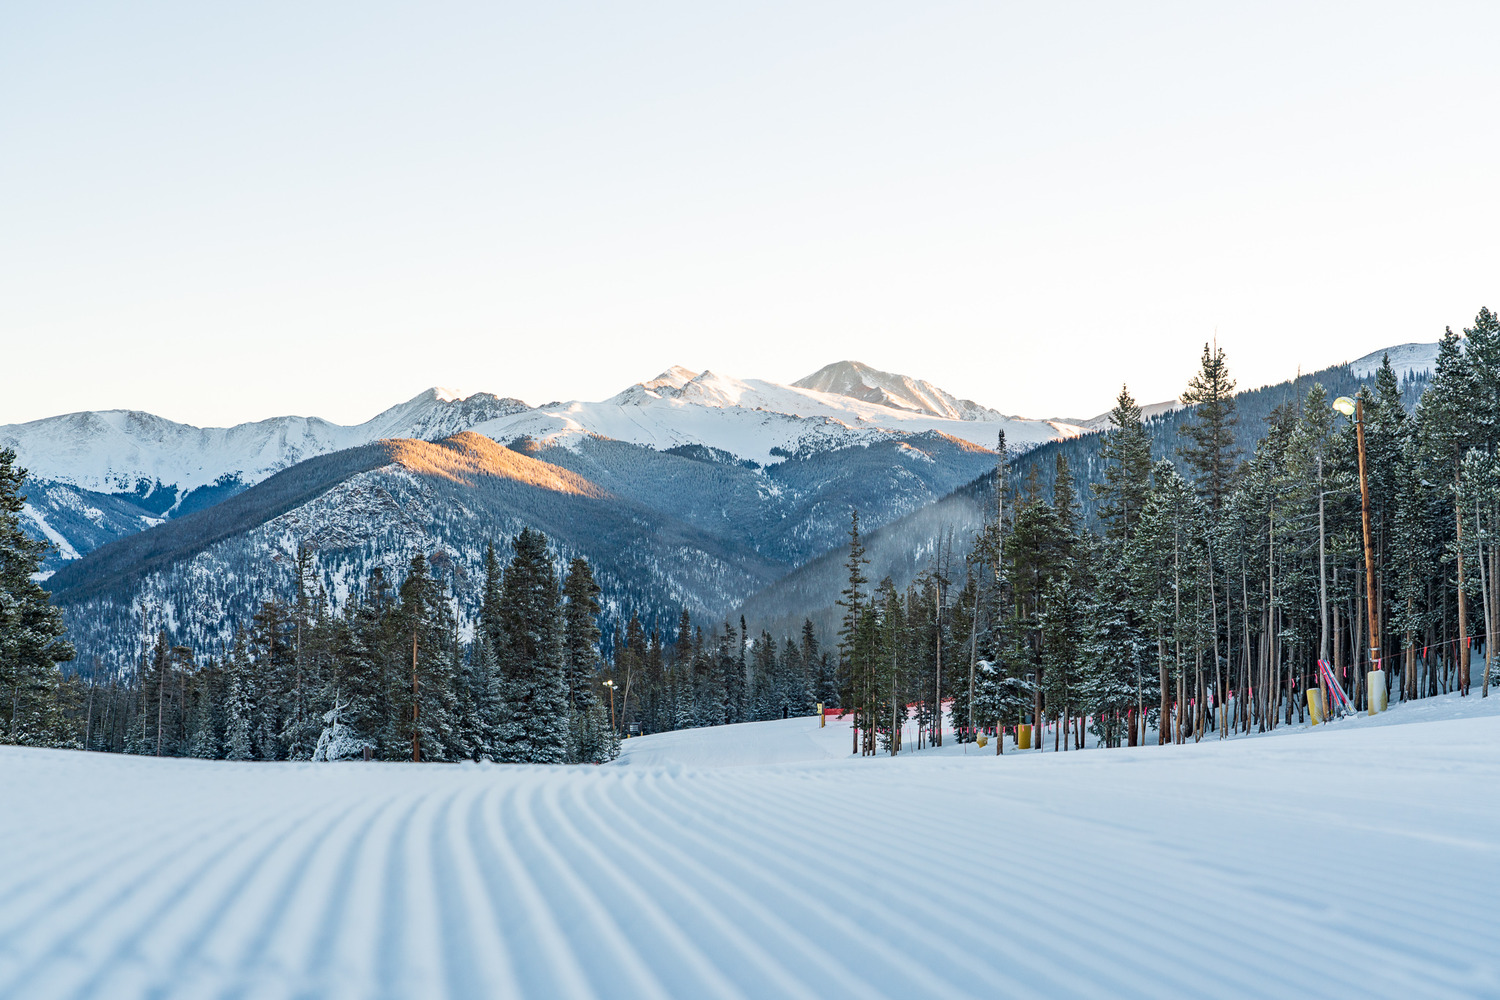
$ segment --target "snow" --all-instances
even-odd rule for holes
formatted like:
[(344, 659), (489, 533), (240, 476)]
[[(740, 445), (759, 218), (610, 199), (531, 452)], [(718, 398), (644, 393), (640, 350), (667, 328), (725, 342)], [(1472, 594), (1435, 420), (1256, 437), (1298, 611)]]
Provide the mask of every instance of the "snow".
[[(0, 427), (0, 447), (14, 447), (33, 479), (64, 483), (103, 493), (150, 491), (157, 483), (185, 492), (232, 477), (250, 486), (306, 458), (398, 436), (430, 440), (473, 429), (505, 444), (525, 435), (567, 445), (588, 434), (601, 435), (657, 448), (701, 443), (762, 464), (774, 464), (779, 452), (865, 443), (891, 433), (939, 432), (990, 449), (1003, 428), (1011, 445), (1023, 448), (1108, 427), (1107, 413), (1086, 421), (1023, 419), (954, 396), (930, 383), (843, 360), (789, 385), (674, 366), (605, 400), (551, 403), (533, 408), (517, 400), (481, 393), (464, 398), (452, 390), (434, 387), (354, 427), (339, 425), (314, 417), (286, 416), (224, 428), (198, 428), (134, 410), (86, 411)], [(1356, 375), (1371, 376), (1388, 350), (1398, 373), (1432, 368), (1436, 343), (1398, 345), (1350, 363)], [(1144, 408), (1147, 415), (1177, 406), (1170, 400)]]
[(469, 429), (506, 444), (524, 436), (572, 447), (587, 435), (600, 435), (659, 449), (700, 443), (767, 466), (787, 454), (864, 444), (895, 434), (935, 431), (992, 449), (1002, 428), (1013, 446), (1025, 447), (1082, 432), (1066, 423), (1014, 418), (950, 397), (940, 389), (899, 376), (868, 370), (892, 385), (918, 385), (947, 407), (947, 417), (844, 395), (675, 367), (604, 400), (553, 403), (533, 408), (517, 400), (481, 393), (464, 398), (450, 389), (435, 387), (356, 426), (342, 426), (314, 417), (286, 416), (224, 428), (197, 428), (138, 411), (89, 411), (0, 427), (0, 447), (13, 447), (33, 480), (62, 483), (101, 493), (150, 493), (158, 488), (176, 488), (178, 501), (191, 490), (226, 481), (250, 486), (305, 459), (389, 438), (438, 439)]
[[(1058, 421), (1025, 420), (975, 406), (962, 411), (954, 402), (951, 417), (875, 402), (842, 393), (752, 379), (744, 380), (708, 371), (697, 373), (675, 366), (655, 378), (635, 384), (603, 402), (568, 401), (499, 417), (473, 429), (503, 443), (525, 436), (567, 447), (589, 433), (661, 449), (687, 444), (703, 444), (764, 465), (777, 463), (782, 453), (870, 442), (893, 434), (942, 433), (981, 447), (993, 448), (1003, 428), (1011, 445), (1023, 448), (1059, 438), (1077, 436), (1084, 429)], [(874, 372), (891, 380), (913, 380)]]
[(80, 555), (67, 539), (48, 522), (44, 514), (29, 504), (22, 504), (22, 514), (30, 519), (37, 527), (51, 544), (56, 547), (61, 558), (68, 560), (79, 559)]
[(1399, 380), (1408, 374), (1434, 371), (1439, 350), (1439, 342), (1426, 343), (1410, 343), (1393, 346), (1367, 355), (1350, 363), (1351, 372), (1357, 377), (1370, 378), (1380, 369), (1385, 355), (1389, 355), (1392, 367)]
[(1486, 938), (1500, 876), (1500, 697), (1400, 704), (1384, 716), (1260, 738), (1102, 751), (992, 755), (970, 747), (888, 759), (849, 758), (847, 727), (800, 719), (630, 739), (617, 766), (566, 768), (365, 764), (234, 764), (1, 747), (0, 997), (413, 997), (1272, 996), (1467, 997), (1500, 995), (1500, 960)]
[(525, 404), (480, 393), (462, 400), (449, 390), (433, 388), (358, 425), (344, 426), (314, 417), (285, 416), (223, 428), (201, 428), (130, 410), (86, 411), (0, 427), (0, 447), (13, 447), (32, 479), (66, 483), (99, 493), (150, 491), (160, 484), (185, 492), (235, 476), (249, 486), (307, 458), (394, 437), (430, 439), (456, 433), (484, 420), (525, 409)]
[[(1084, 421), (1079, 422), (1079, 426), (1086, 432), (1093, 431), (1104, 431), (1112, 429), (1115, 425), (1112, 415), (1113, 406), (1110, 410)], [(1181, 405), (1180, 400), (1174, 399), (1141, 406), (1141, 414), (1144, 420), (1178, 409)]]
[(835, 394), (849, 396), (898, 408), (954, 419), (996, 419), (1004, 415), (969, 400), (958, 399), (932, 383), (902, 375), (880, 371), (858, 361), (840, 361), (826, 366), (815, 373), (797, 381), (794, 386)]

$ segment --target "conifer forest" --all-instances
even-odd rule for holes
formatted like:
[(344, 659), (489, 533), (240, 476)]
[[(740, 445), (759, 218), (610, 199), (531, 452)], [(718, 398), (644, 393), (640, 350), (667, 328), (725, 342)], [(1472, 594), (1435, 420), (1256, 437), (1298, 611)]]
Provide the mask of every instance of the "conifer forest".
[[(489, 548), (478, 614), (460, 616), (445, 552), (414, 553), (403, 567), (379, 569), (339, 607), (316, 582), (314, 548), (298, 549), (294, 591), (268, 594), (225, 648), (188, 648), (161, 627), (150, 631), (134, 661), (77, 668), (63, 618), (33, 576), (47, 549), (19, 529), (26, 484), (13, 452), (0, 452), (0, 739), (7, 743), (232, 760), (341, 760), (603, 763), (617, 755), (621, 736), (836, 711), (854, 718), (853, 750), (870, 756), (982, 737), (1000, 753), (1030, 736), (1047, 751), (1215, 739), (1306, 719), (1312, 690), (1324, 709), (1334, 704), (1333, 678), (1357, 712), (1367, 707), (1370, 671), (1381, 670), (1392, 702), (1456, 692), (1486, 696), (1496, 671), (1491, 640), (1500, 608), (1500, 318), (1485, 308), (1462, 334), (1446, 331), (1424, 391), (1412, 394), (1387, 361), (1357, 392), (1353, 417), (1340, 412), (1323, 384), (1282, 400), (1258, 427), (1244, 428), (1225, 351), (1205, 344), (1198, 371), (1184, 390), (1169, 454), (1153, 458), (1153, 436), (1162, 427), (1122, 388), (1108, 429), (1052, 450), (1011, 457), (1001, 440), (983, 528), (969, 538), (937, 537), (928, 569), (906, 586), (868, 579), (857, 509), (851, 511), (838, 634), (821, 636), (809, 616), (799, 633), (776, 636), (744, 619), (697, 621), (682, 607), (604, 609), (587, 559), (558, 564), (544, 535), (529, 528), (508, 539), (508, 561)], [(1074, 473), (1080, 448), (1089, 453), (1089, 476)]]

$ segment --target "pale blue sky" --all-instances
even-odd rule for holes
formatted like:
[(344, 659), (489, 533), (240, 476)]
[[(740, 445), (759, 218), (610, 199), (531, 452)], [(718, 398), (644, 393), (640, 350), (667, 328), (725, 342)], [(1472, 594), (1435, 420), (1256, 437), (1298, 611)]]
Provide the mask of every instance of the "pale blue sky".
[(1404, 341), (1431, 339), (1500, 301), (1500, 4), (1482, 3), (612, 3), (8, 3), (0, 12), (0, 424), (84, 408), (131, 407), (214, 425), (295, 412), (355, 422), (434, 383), (527, 399), (601, 398), (673, 364), (788, 382), (845, 356), (931, 380), (962, 395), (1026, 416), (1089, 416), (1107, 407), (1123, 379), (1144, 402), (1177, 394), (1216, 327), (1242, 385), (1264, 383)]

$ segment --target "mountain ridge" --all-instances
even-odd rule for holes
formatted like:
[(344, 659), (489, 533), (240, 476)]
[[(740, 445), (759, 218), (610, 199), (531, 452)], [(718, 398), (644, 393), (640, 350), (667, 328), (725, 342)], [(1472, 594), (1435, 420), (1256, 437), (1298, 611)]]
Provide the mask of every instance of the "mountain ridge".
[[(199, 428), (136, 410), (83, 411), (0, 427), (0, 447), (14, 447), (29, 474), (26, 530), (55, 546), (43, 570), (50, 572), (106, 542), (218, 503), (306, 459), (390, 439), (436, 440), (472, 431), (505, 446), (529, 441), (577, 449), (587, 438), (603, 436), (664, 451), (701, 447), (762, 468), (798, 456), (935, 432), (991, 448), (1003, 427), (1013, 442), (1028, 446), (1080, 431), (1055, 422), (1014, 420), (986, 408), (970, 409), (963, 420), (842, 395), (672, 366), (654, 378), (635, 383), (606, 400), (561, 402), (532, 407), (518, 399), (480, 392), (466, 397), (435, 386), (356, 425), (341, 425), (316, 417), (282, 416), (220, 428)], [(871, 370), (872, 376), (893, 384), (915, 384), (912, 379)]]

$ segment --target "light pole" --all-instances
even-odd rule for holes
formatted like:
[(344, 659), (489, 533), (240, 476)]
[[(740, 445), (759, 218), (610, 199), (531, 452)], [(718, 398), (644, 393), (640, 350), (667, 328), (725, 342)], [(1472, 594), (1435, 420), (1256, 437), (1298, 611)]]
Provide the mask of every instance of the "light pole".
[(1372, 715), (1384, 710), (1386, 697), (1385, 671), (1381, 668), (1380, 649), (1380, 637), (1377, 624), (1370, 521), (1370, 515), (1362, 400), (1340, 397), (1333, 402), (1333, 408), (1347, 417), (1352, 417), (1356, 428), (1359, 478), (1361, 494), (1367, 609), (1370, 640), (1370, 671), (1367, 682), (1367, 698), (1368, 712)]
[(613, 692), (616, 686), (615, 682), (611, 679), (607, 679), (602, 684), (609, 690), (611, 719), (611, 727), (612, 731), (617, 731), (615, 720), (615, 715), (613, 699)]

